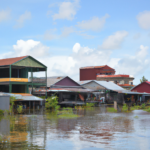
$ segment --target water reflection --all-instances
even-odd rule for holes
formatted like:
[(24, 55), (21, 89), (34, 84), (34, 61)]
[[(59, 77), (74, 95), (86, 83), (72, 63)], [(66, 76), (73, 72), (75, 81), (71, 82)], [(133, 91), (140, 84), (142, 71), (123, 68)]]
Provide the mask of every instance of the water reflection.
[[(105, 107), (99, 107), (91, 109), (82, 109), (75, 112), (81, 115), (77, 118), (67, 119), (60, 118), (55, 114), (43, 113), (40, 111), (35, 111), (29, 114), (9, 116), (1, 118), (0, 123), (0, 149), (37, 149), (51, 149), (55, 150), (60, 149), (75, 149), (79, 150), (88, 149), (92, 150), (101, 149), (144, 149), (149, 149), (150, 147), (149, 143), (150, 135), (149, 137), (150, 129), (149, 125), (150, 121), (150, 117), (149, 113), (142, 111), (135, 111), (131, 113), (107, 113)], [(136, 115), (139, 118), (135, 118)]]

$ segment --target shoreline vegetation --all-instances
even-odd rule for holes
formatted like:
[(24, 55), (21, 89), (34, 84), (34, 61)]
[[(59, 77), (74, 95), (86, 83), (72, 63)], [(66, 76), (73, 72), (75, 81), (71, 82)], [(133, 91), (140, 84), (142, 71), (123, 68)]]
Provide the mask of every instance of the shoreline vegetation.
[(85, 108), (90, 108), (94, 107), (95, 104), (93, 103), (87, 103), (85, 107), (85, 105), (83, 106), (75, 106), (75, 108), (68, 107), (60, 108), (60, 106), (58, 104), (58, 97), (54, 95), (55, 96), (48, 97), (46, 100), (45, 107), (46, 111), (50, 112), (48, 113), (53, 113), (53, 114), (58, 116), (58, 118), (74, 118), (81, 117), (73, 112), (76, 110), (79, 110)]
[[(127, 104), (123, 104), (123, 106), (121, 106), (121, 112), (131, 112), (135, 110), (142, 110), (148, 112), (150, 112), (150, 106), (144, 103), (140, 105), (133, 104), (132, 106), (128, 106)], [(107, 107), (106, 110), (107, 108), (107, 112), (117, 112), (116, 108), (115, 110), (114, 107)]]
[[(53, 115), (57, 115), (60, 118), (72, 118), (81, 117), (75, 113), (78, 112), (76, 111), (83, 109), (90, 109), (96, 106), (95, 105), (94, 103), (86, 103), (86, 105), (80, 106), (75, 106), (74, 108), (68, 107), (61, 108), (59, 104), (58, 106), (58, 97), (55, 95), (52, 96), (47, 98), (45, 104), (45, 110), (49, 113), (53, 113)], [(127, 104), (122, 104), (124, 105), (118, 108), (122, 111), (120, 112), (130, 112), (134, 110), (141, 110), (145, 111), (150, 112), (150, 103), (145, 104), (144, 102), (143, 104), (139, 105), (134, 104), (131, 106), (130, 106)], [(3, 116), (5, 114), (13, 114), (13, 110), (15, 99), (16, 101), (15, 97), (10, 96), (10, 110), (0, 110), (0, 116)], [(106, 108), (107, 112), (115, 112), (113, 113), (119, 112), (113, 107), (108, 107)], [(22, 114), (23, 112), (23, 107), (20, 105), (18, 105), (17, 112), (18, 114)]]
[(144, 103), (140, 105), (132, 104), (134, 105), (130, 107), (129, 108), (127, 104), (124, 104), (122, 108), (123, 113), (124, 112), (136, 110), (141, 110), (145, 111), (150, 112), (150, 106), (148, 106), (148, 105)]

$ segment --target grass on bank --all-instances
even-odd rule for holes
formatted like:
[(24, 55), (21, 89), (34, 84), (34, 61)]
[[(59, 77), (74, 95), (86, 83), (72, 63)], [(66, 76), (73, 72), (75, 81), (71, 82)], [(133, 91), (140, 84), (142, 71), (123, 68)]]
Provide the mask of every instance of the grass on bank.
[(76, 114), (74, 114), (72, 108), (63, 108), (62, 110), (58, 111), (58, 113), (57, 114), (59, 118), (73, 118), (80, 117)]
[[(55, 95), (52, 96), (47, 98), (46, 100), (45, 107), (47, 111), (47, 112), (57, 114), (59, 118), (75, 118), (80, 116), (76, 114), (74, 114), (73, 109), (68, 107), (66, 108), (61, 109), (59, 105), (58, 104), (58, 97)], [(95, 103), (86, 103), (86, 105), (82, 106), (75, 106), (76, 111), (77, 110), (85, 108), (89, 108), (87, 109), (91, 108), (95, 106)]]
[(107, 112), (117, 112), (117, 110), (112, 107), (107, 107)]
[[(134, 104), (134, 105), (129, 108), (127, 104), (124, 104), (122, 108), (122, 111), (125, 112), (130, 112), (134, 110), (141, 110), (145, 111), (150, 112), (150, 106), (146, 106), (146, 105), (144, 102), (141, 106), (137, 105)], [(117, 110), (116, 110), (112, 107), (107, 107), (107, 111), (110, 112), (117, 112)]]
[[(145, 111), (150, 112), (150, 106), (148, 106), (144, 103), (141, 105), (132, 104), (134, 105), (132, 106), (131, 106), (129, 111), (137, 110), (141, 110)], [(123, 113), (124, 112), (128, 112), (128, 108), (127, 104), (124, 104), (122, 108)]]
[(75, 118), (79, 116), (75, 114), (74, 115), (72, 108), (66, 108), (60, 109), (60, 106), (58, 104), (58, 97), (54, 95), (55, 96), (48, 97), (47, 101), (46, 99), (45, 108), (48, 110), (50, 110), (50, 113), (54, 113), (55, 114), (60, 118)]

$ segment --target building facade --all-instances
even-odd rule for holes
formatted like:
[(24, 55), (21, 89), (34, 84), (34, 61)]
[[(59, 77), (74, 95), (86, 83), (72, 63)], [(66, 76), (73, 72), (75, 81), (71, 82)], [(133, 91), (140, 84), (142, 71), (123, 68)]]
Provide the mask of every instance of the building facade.
[(150, 93), (150, 82), (148, 81), (144, 81), (146, 82), (143, 82), (131, 89), (131, 91), (138, 92), (140, 92), (143, 93), (141, 92)]
[(122, 87), (126, 89), (130, 89), (134, 86), (133, 83), (134, 77), (129, 75), (123, 75), (121, 74), (115, 75), (116, 70), (106, 65), (104, 66), (98, 66), (88, 67), (84, 67), (80, 68), (80, 81), (90, 80), (105, 81), (110, 81), (117, 84)]
[[(29, 87), (31, 87), (33, 89), (34, 86), (40, 86), (44, 85), (44, 87), (47, 83), (47, 80), (40, 82), (36, 80), (35, 82), (33, 79), (33, 73), (37, 72), (44, 71), (46, 76), (47, 76), (47, 67), (32, 57), (30, 56), (24, 56), (20, 57), (10, 58), (0, 60), (0, 90), (1, 92), (12, 93), (29, 93)], [(31, 76), (29, 79), (29, 74), (31, 74)]]
[(106, 65), (104, 66), (98, 66), (84, 67), (80, 68), (80, 81), (89, 80), (96, 80), (98, 74), (99, 75), (113, 75), (115, 74), (115, 70), (112, 68)]

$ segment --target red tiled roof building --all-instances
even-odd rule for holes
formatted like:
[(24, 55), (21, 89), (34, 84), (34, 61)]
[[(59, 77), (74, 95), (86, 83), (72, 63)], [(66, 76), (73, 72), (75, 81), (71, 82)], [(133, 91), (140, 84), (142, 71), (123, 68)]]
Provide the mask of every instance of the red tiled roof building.
[(129, 88), (133, 87), (133, 83), (134, 77), (130, 76), (131, 75), (127, 75), (121, 74), (115, 75), (116, 70), (106, 65), (102, 66), (98, 66), (84, 67), (80, 68), (80, 81), (89, 80), (107, 81), (111, 81), (127, 89), (131, 89)]

